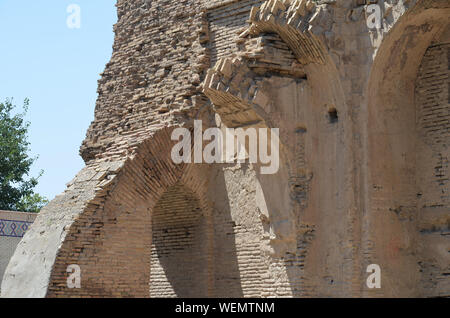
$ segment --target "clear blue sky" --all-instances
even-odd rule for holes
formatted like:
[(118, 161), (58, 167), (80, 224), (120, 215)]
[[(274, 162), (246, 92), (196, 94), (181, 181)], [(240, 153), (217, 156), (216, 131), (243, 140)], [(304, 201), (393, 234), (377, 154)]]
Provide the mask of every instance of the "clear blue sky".
[[(111, 56), (113, 40), (113, 25), (117, 20), (115, 0), (41, 0), (37, 1), (25, 0), (0, 0), (0, 101), (4, 101), (6, 97), (13, 97), (17, 106), (22, 106), (24, 98), (30, 98), (30, 107), (27, 119), (31, 122), (29, 137), (32, 156), (40, 155), (32, 169), (31, 175), (36, 176), (42, 168), (44, 172), (35, 191), (50, 199), (64, 191), (66, 185), (84, 165), (78, 151), (87, 129), (94, 116), (94, 109), (97, 96), (97, 80)], [(70, 29), (66, 24), (69, 15), (66, 8), (71, 4), (77, 4), (81, 10), (80, 28)]]

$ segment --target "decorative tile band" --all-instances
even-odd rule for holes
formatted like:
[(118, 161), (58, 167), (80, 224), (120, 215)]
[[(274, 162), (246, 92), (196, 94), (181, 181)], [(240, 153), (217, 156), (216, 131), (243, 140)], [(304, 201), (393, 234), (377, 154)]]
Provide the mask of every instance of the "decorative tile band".
[(8, 220), (0, 219), (0, 238), (1, 236), (12, 237), (23, 237), (25, 233), (31, 225), (33, 223), (31, 222), (12, 220)]

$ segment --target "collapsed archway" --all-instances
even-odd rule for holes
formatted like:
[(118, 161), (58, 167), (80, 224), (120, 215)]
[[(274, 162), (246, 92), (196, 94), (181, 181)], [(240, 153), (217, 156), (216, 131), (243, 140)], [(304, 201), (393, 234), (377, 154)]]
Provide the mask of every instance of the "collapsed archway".
[[(333, 30), (333, 6), (320, 5), (311, 1), (291, 1), (269, 0), (251, 10), (248, 27), (237, 40), (239, 51), (219, 60), (208, 72), (203, 87), (221, 121), (225, 126), (235, 128), (259, 127), (280, 128), (280, 170), (272, 175), (257, 175), (255, 182), (259, 214), (265, 230), (262, 240), (262, 257), (269, 265), (267, 283), (276, 276), (272, 294), (283, 296), (333, 295), (343, 291), (344, 281), (351, 280), (351, 270), (347, 264), (337, 265), (331, 269), (327, 268), (327, 263), (338, 259), (345, 264), (342, 255), (349, 253), (346, 244), (338, 244), (344, 236), (349, 242), (353, 239), (346, 229), (353, 220), (347, 214), (354, 204), (346, 173), (353, 170), (350, 151), (351, 122), (344, 119), (351, 111), (346, 104), (339, 72), (324, 40), (324, 32)], [(330, 287), (321, 277), (332, 277), (337, 283)]]

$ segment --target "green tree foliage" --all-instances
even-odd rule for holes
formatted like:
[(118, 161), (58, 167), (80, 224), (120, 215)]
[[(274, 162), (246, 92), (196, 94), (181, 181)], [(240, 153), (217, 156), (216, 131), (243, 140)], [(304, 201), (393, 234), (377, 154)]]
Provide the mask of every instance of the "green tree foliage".
[(30, 158), (28, 155), (29, 148), (28, 135), (28, 130), (30, 123), (24, 119), (28, 110), (29, 102), (28, 98), (24, 101), (23, 112), (16, 114), (12, 113), (15, 108), (11, 100), (7, 99), (4, 103), (0, 103), (0, 210), (8, 210), (28, 212), (38, 212), (42, 207), (48, 203), (46, 199), (38, 194), (34, 193), (34, 189), (38, 182), (39, 177), (42, 175), (43, 171), (36, 177), (27, 178), (32, 164), (38, 158)]

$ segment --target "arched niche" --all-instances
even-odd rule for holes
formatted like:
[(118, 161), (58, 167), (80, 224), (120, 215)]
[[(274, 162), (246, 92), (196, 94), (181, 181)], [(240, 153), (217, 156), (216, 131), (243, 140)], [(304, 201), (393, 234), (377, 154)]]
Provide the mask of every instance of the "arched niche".
[(197, 197), (191, 191), (181, 184), (177, 184), (167, 189), (158, 201), (152, 211), (152, 236), (150, 282), (150, 297), (208, 297), (208, 281), (211, 280), (208, 262), (212, 261), (207, 242), (211, 239), (208, 235), (208, 224)]
[(422, 80), (420, 70), (426, 60), (427, 50), (439, 41), (448, 28), (449, 4), (442, 1), (429, 1), (418, 3), (399, 19), (384, 38), (376, 54), (367, 88), (368, 118), (367, 124), (368, 142), (367, 169), (368, 173), (366, 210), (370, 212), (363, 219), (367, 248), (366, 258), (371, 262), (379, 264), (382, 268), (383, 296), (425, 296), (439, 291), (428, 289), (426, 281), (432, 280), (424, 274), (424, 263), (439, 256), (425, 257), (424, 251), (428, 249), (424, 240), (422, 226), (423, 189), (426, 181), (422, 177), (423, 173), (432, 162), (424, 158), (424, 154), (429, 152), (423, 144), (420, 136), (424, 133), (420, 118), (421, 106), (417, 104), (418, 82)]

